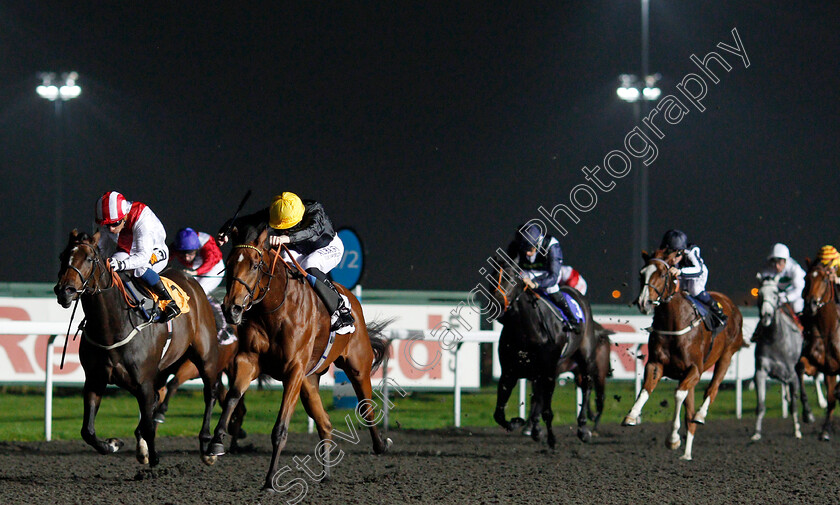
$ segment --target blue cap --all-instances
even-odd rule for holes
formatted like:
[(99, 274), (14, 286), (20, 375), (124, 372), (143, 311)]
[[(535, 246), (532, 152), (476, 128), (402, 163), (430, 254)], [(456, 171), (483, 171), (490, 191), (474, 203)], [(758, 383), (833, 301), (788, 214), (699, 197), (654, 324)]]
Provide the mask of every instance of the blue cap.
[(176, 237), (174, 245), (175, 250), (180, 251), (191, 251), (201, 249), (201, 244), (197, 232), (191, 228), (184, 228), (179, 230)]

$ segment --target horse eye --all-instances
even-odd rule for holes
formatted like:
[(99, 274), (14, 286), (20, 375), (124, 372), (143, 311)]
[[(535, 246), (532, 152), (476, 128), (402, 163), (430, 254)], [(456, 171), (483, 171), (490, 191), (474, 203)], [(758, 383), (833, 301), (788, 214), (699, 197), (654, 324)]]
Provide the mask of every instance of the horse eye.
[(252, 266), (252, 270), (257, 270), (259, 268), (259, 264), (257, 263), (256, 263)]

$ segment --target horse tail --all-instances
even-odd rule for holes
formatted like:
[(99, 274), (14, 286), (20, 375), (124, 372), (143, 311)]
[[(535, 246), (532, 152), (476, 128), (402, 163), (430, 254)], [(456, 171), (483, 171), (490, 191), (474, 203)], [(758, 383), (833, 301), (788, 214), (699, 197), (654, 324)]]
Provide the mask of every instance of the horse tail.
[(395, 318), (391, 318), (380, 321), (374, 321), (366, 326), (372, 349), (374, 353), (374, 359), (371, 372), (375, 372), (388, 356), (389, 342), (385, 337), (384, 332), (387, 326), (394, 322)]

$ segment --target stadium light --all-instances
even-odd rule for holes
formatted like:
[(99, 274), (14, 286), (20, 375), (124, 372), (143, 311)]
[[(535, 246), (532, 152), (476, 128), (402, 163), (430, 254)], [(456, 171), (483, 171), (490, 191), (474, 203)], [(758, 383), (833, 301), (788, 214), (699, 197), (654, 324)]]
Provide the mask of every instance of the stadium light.
[(64, 128), (63, 127), (62, 113), (63, 103), (80, 96), (82, 89), (77, 83), (79, 75), (76, 71), (62, 73), (59, 77), (55, 72), (43, 72), (39, 74), (42, 83), (36, 87), (36, 93), (43, 98), (55, 103), (55, 162), (53, 166), (53, 176), (55, 188), (54, 242), (55, 254), (56, 258), (62, 249), (63, 225), (62, 165)]

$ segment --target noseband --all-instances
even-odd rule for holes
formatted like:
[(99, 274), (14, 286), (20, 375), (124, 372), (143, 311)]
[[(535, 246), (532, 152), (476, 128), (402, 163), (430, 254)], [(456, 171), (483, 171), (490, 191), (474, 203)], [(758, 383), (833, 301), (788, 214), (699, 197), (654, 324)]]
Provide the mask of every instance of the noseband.
[(651, 302), (655, 307), (663, 303), (669, 303), (676, 294), (676, 289), (670, 292), (668, 287), (672, 284), (672, 276), (670, 272), (670, 265), (664, 260), (657, 258), (650, 258), (650, 262), (658, 262), (665, 265), (665, 287), (661, 291), (655, 286), (647, 282), (641, 287), (645, 288), (649, 287), (655, 291), (657, 295), (657, 299)]
[(831, 282), (828, 275), (824, 275), (821, 280), (825, 286), (825, 293), (821, 295), (820, 299), (816, 301), (816, 310), (819, 310), (834, 299), (834, 287)]

